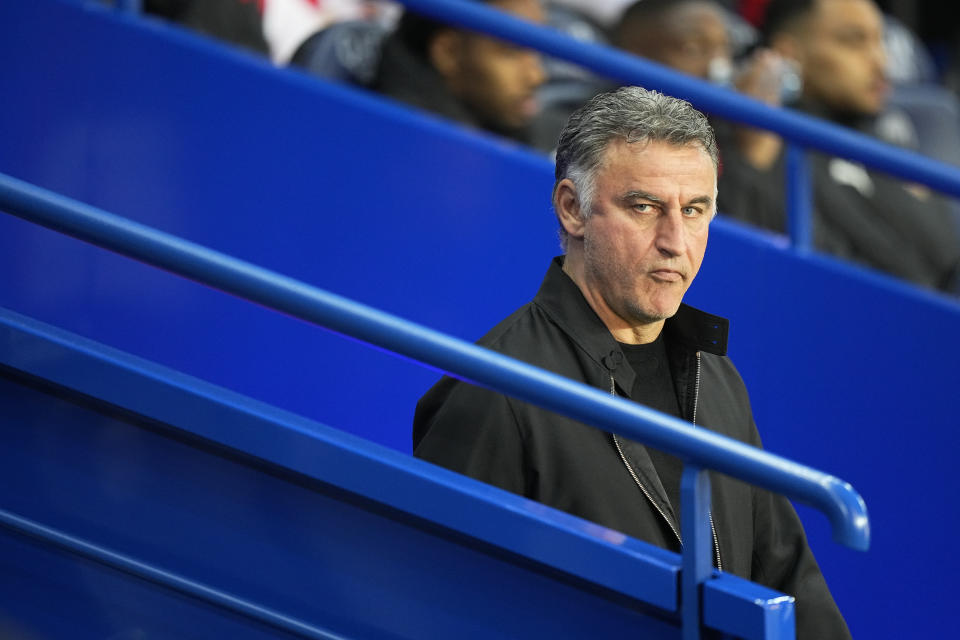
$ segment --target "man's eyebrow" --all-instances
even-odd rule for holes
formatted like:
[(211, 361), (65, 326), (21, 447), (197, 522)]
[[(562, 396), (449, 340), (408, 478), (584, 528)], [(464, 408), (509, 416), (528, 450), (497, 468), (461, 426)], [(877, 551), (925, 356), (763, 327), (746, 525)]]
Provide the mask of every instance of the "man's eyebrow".
[(713, 198), (707, 195), (704, 195), (693, 198), (687, 203), (687, 206), (695, 204), (703, 204), (707, 206), (707, 207), (711, 207), (713, 203)]
[[(622, 195), (622, 199), (626, 201), (641, 199), (657, 203), (662, 203), (663, 199), (651, 193), (640, 190), (631, 190)], [(696, 204), (702, 204), (711, 207), (713, 203), (713, 198), (707, 195), (703, 195), (693, 198), (683, 206), (688, 206)]]
[(633, 190), (625, 193), (622, 197), (623, 200), (634, 200), (641, 199), (648, 200), (652, 202), (661, 203), (663, 202), (662, 198), (647, 192), (638, 190)]

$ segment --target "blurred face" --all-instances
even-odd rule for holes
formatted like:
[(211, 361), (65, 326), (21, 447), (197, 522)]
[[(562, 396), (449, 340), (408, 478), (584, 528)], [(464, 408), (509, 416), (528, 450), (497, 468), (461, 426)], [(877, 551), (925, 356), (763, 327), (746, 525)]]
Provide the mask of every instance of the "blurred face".
[[(537, 51), (520, 48), (509, 43), (470, 32), (450, 31), (448, 35), (452, 38), (448, 63), (437, 67), (452, 92), (488, 127), (507, 132), (525, 127), (539, 111), (535, 93), (546, 78)], [(538, 0), (499, 0), (489, 5), (535, 23), (542, 23), (545, 17)]]
[(666, 65), (678, 70), (708, 80), (711, 62), (720, 59), (728, 62), (732, 59), (731, 47), (724, 17), (720, 9), (715, 5), (703, 2), (689, 2), (681, 5), (668, 14), (665, 21), (665, 34), (673, 43), (662, 52), (661, 61)]
[[(568, 260), (573, 257), (574, 272), (570, 273), (594, 309), (619, 340), (630, 342), (630, 331), (639, 336), (638, 328), (654, 328), (653, 337), (658, 334), (665, 319), (674, 315), (703, 261), (717, 191), (716, 170), (707, 153), (698, 145), (675, 146), (665, 142), (629, 143), (619, 139), (608, 147), (596, 176), (593, 207), (580, 228), (567, 229), (572, 239)], [(582, 250), (582, 259), (572, 254)]]
[(704, 79), (709, 79), (711, 64), (715, 59), (730, 63), (732, 56), (731, 45), (724, 16), (721, 9), (713, 3), (694, 0), (680, 3), (651, 24), (636, 24), (627, 27), (621, 35), (620, 46), (630, 52), (654, 60), (679, 71)]
[(880, 112), (885, 105), (889, 90), (885, 74), (885, 54), (882, 37), (882, 16), (871, 0), (819, 0), (808, 20), (807, 28), (797, 38), (798, 60), (802, 70), (805, 96), (838, 112), (872, 115)]

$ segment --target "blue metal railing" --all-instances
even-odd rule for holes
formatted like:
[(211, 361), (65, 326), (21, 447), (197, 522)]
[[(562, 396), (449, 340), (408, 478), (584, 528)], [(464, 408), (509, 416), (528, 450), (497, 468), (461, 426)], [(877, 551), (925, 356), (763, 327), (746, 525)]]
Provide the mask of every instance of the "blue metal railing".
[(809, 248), (810, 238), (809, 202), (811, 190), (808, 171), (796, 165), (805, 163), (805, 150), (810, 148), (854, 160), (910, 181), (924, 184), (936, 190), (960, 198), (960, 169), (931, 159), (918, 153), (901, 149), (840, 126), (793, 111), (769, 106), (760, 101), (681, 73), (655, 63), (606, 46), (578, 41), (555, 30), (533, 24), (475, 2), (452, 0), (398, 0), (411, 9), (441, 21), (484, 32), (582, 66), (618, 81), (649, 87), (687, 100), (700, 109), (735, 122), (775, 132), (791, 143), (794, 168), (787, 176), (787, 199), (791, 238), (798, 248)]
[(252, 602), (178, 574), (139, 561), (134, 558), (76, 537), (0, 508), (0, 525), (29, 536), (37, 538), (68, 552), (162, 586), (192, 598), (196, 598), (227, 610), (247, 617), (291, 635), (316, 640), (343, 640), (342, 636), (256, 603)]
[(0, 173), (0, 210), (43, 226), (374, 345), (442, 369), (461, 378), (563, 414), (599, 428), (637, 440), (681, 457), (685, 462), (682, 505), (687, 543), (684, 547), (684, 616), (692, 622), (683, 626), (694, 632), (699, 615), (697, 589), (710, 573), (709, 533), (704, 524), (707, 520), (709, 485), (704, 469), (712, 469), (811, 504), (829, 517), (835, 540), (856, 549), (865, 550), (869, 547), (869, 523), (864, 502), (851, 486), (837, 478), (625, 400), (617, 398), (596, 389), (374, 309), (279, 274), (4, 175)]

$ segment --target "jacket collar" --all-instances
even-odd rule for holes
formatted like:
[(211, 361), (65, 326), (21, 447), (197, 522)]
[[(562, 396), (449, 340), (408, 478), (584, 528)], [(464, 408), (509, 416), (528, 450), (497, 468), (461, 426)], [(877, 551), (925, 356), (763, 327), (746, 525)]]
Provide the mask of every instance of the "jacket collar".
[[(553, 259), (534, 301), (589, 355), (608, 370), (615, 373), (617, 383), (624, 389), (632, 389), (634, 375), (631, 367), (621, 367), (624, 357), (615, 339), (588, 303), (577, 285), (562, 269), (564, 257), (560, 256)], [(669, 344), (674, 348), (681, 347), (691, 352), (702, 351), (718, 355), (726, 355), (729, 324), (727, 319), (707, 313), (682, 303), (677, 313), (666, 321), (664, 330)]]

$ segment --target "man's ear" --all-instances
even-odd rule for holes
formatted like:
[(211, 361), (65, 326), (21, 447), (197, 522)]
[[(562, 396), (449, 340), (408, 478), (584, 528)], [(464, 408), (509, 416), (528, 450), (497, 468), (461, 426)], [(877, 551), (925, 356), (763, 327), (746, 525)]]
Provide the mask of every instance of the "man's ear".
[(558, 183), (554, 191), (553, 202), (556, 214), (561, 225), (569, 237), (582, 238), (584, 234), (585, 220), (580, 207), (579, 196), (572, 180), (565, 178)]
[(430, 63), (445, 80), (449, 81), (460, 76), (461, 72), (461, 62), (462, 34), (458, 31), (447, 28), (442, 28), (435, 34), (428, 47), (428, 54)]

